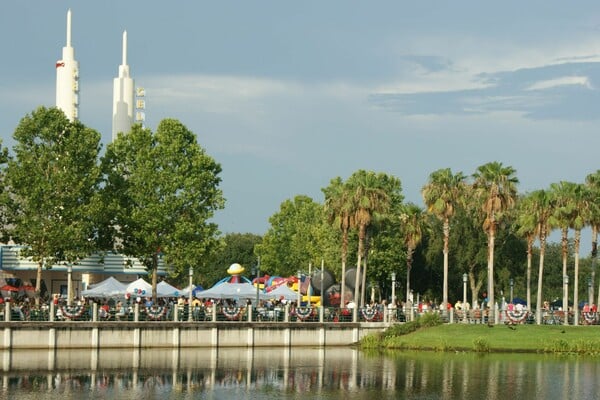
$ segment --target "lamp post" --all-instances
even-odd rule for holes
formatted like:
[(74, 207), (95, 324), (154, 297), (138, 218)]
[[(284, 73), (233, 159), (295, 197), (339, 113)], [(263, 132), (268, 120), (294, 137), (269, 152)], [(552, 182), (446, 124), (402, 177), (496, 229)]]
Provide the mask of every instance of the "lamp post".
[(396, 302), (395, 300), (395, 296), (396, 280), (396, 273), (394, 272), (393, 271), (391, 275), (392, 285), (391, 303), (394, 307)]
[(593, 292), (594, 283), (592, 282), (592, 278), (591, 275), (588, 279), (588, 304), (591, 308), (593, 301), (594, 303), (594, 290)]
[(567, 295), (563, 296), (563, 303), (564, 321), (564, 325), (568, 325), (568, 292), (569, 276), (564, 274), (563, 279), (564, 291)]
[(392, 289), (390, 309), (391, 314), (389, 319), (391, 320), (394, 316), (394, 312), (396, 307), (395, 293), (396, 285), (396, 273), (392, 272), (391, 276), (392, 284)]
[(513, 303), (513, 296), (514, 282), (513, 278), (510, 278), (509, 282), (510, 286), (510, 303)]
[(192, 267), (189, 267), (188, 276), (189, 274), (189, 288), (188, 309), (188, 321), (192, 321), (193, 320), (192, 313), (193, 291), (193, 271)]
[(298, 292), (298, 298), (297, 307), (300, 307), (301, 305), (301, 271), (297, 271), (298, 285), (297, 284)]
[(69, 263), (67, 266), (67, 306), (71, 306), (72, 292), (72, 265)]
[(324, 306), (324, 282), (323, 284), (324, 276), (324, 259), (322, 259), (321, 262), (320, 281), (320, 296), (321, 294), (320, 303), (322, 309)]
[(258, 257), (257, 264), (255, 268), (252, 268), (255, 270), (256, 282), (256, 300), (255, 307), (258, 307), (259, 305), (259, 299), (260, 283), (259, 279), (260, 275), (260, 257)]
[(467, 273), (463, 273), (462, 277), (463, 281), (463, 307), (466, 307), (467, 299), (467, 285), (468, 275)]

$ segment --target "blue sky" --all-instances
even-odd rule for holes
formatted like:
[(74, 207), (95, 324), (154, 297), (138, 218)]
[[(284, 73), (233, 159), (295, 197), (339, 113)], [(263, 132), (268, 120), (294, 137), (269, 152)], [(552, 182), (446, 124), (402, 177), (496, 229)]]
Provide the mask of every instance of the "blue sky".
[(170, 1), (10, 1), (0, 4), (0, 41), (3, 61), (0, 65), (0, 136), (8, 146), (19, 119), (39, 105), (53, 106), (55, 93), (55, 65), (65, 43), (66, 11), (72, 8), (72, 42), (80, 68), (81, 122), (100, 131), (106, 144), (111, 137), (112, 83), (121, 60), (121, 34), (128, 30), (128, 60), (136, 85), (145, 87), (147, 96), (147, 126), (154, 129), (162, 118), (177, 118), (198, 135), (199, 143), (223, 166), (222, 187), (227, 201), (226, 208), (215, 217), (223, 232), (266, 232), (269, 217), (279, 210), (281, 202), (302, 193), (322, 202), (322, 190), (336, 175), (345, 179), (359, 168), (389, 173), (400, 178), (406, 200), (422, 204), (420, 190), (431, 172), (446, 167), (471, 175), (479, 165), (495, 160), (516, 168), (521, 192), (544, 188), (563, 179), (582, 183), (586, 175), (599, 169), (600, 120), (600, 2), (518, 1), (488, 2), (317, 1), (295, 2), (269, 1), (240, 2)]

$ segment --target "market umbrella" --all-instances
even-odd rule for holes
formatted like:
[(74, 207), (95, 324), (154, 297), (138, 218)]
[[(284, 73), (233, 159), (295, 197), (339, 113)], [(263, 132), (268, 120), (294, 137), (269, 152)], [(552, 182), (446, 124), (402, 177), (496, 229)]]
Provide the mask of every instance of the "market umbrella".
[(12, 294), (15, 293), (19, 292), (19, 288), (16, 287), (8, 284), (6, 284), (0, 287), (0, 292), (2, 295), (2, 297), (11, 297)]
[(525, 305), (526, 307), (527, 303), (526, 300), (516, 297), (514, 297), (512, 303), (514, 304), (518, 304)]

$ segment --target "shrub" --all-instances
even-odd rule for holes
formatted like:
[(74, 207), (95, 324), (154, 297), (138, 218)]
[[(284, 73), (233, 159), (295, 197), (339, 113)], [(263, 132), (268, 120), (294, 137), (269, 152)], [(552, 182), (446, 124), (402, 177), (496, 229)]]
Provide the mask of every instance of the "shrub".
[(440, 325), (443, 323), (442, 319), (439, 313), (425, 313), (419, 317), (418, 320), (420, 327), (432, 327)]
[(488, 341), (484, 338), (482, 337), (478, 337), (473, 340), (473, 345), (474, 351), (479, 352), (489, 352), (490, 350), (490, 345)]

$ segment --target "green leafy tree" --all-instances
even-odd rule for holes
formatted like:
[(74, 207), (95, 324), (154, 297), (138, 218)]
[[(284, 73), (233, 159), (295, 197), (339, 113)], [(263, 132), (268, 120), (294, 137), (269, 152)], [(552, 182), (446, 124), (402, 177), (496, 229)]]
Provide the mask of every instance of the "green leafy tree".
[[(354, 299), (357, 303), (359, 299), (362, 307), (364, 304), (364, 296), (359, 296), (362, 260), (365, 256), (365, 246), (367, 242), (367, 229), (379, 216), (383, 216), (393, 209), (393, 205), (398, 204), (402, 201), (401, 188), (401, 184), (398, 178), (382, 173), (376, 173), (372, 171), (358, 170), (347, 180), (346, 185), (350, 194), (349, 198), (351, 205), (352, 214), (358, 230), (357, 272), (356, 275)], [(362, 273), (363, 291), (367, 272), (365, 263), (365, 268)]]
[(532, 211), (536, 206), (532, 196), (528, 195), (524, 195), (519, 198), (517, 202), (517, 209), (514, 229), (517, 235), (526, 239), (527, 245), (527, 262), (526, 285), (526, 296), (527, 306), (531, 308), (531, 280), (532, 272), (533, 250), (534, 243), (538, 233), (539, 225), (535, 215)]
[[(596, 271), (598, 240), (598, 233), (600, 229), (600, 205), (598, 201), (588, 201), (588, 222), (591, 227), (591, 287), (590, 296), (593, 302), (594, 296)], [(597, 171), (586, 176), (585, 184), (588, 189), (591, 199), (600, 199), (600, 170)], [(596, 304), (600, 304), (600, 287), (598, 293), (598, 299)]]
[(255, 247), (262, 242), (262, 236), (250, 233), (229, 233), (220, 239), (221, 245), (209, 258), (207, 263), (207, 267), (202, 270), (201, 277), (201, 282), (206, 288), (210, 287), (219, 280), (227, 276), (226, 271), (231, 264), (237, 263), (243, 266), (246, 270), (246, 275), (252, 274), (252, 267), (257, 264), (257, 258), (255, 254)]
[(554, 200), (552, 194), (545, 190), (536, 190), (529, 195), (531, 203), (527, 210), (532, 214), (533, 221), (537, 226), (536, 230), (539, 242), (539, 257), (538, 280), (536, 300), (536, 323), (541, 325), (541, 317), (544, 264), (547, 242), (547, 238), (552, 226), (555, 226), (555, 220), (553, 216), (554, 210)]
[(348, 253), (348, 244), (350, 232), (356, 225), (352, 211), (349, 195), (350, 194), (341, 178), (337, 177), (332, 179), (328, 187), (321, 189), (325, 197), (325, 202), (324, 206), (327, 219), (331, 225), (341, 230), (341, 238), (342, 242), (341, 247), (341, 297), (342, 301), (341, 306), (345, 304), (346, 294), (345, 290), (346, 288), (346, 269)]
[(106, 214), (110, 216), (107, 226), (114, 229), (115, 249), (140, 260), (152, 274), (153, 297), (156, 297), (157, 269), (160, 255), (164, 255), (166, 264), (173, 268), (175, 275), (185, 275), (190, 267), (196, 269), (199, 261), (218, 245), (217, 237), (218, 231), (216, 224), (209, 222), (216, 210), (223, 208), (224, 200), (219, 188), (221, 167), (197, 142), (196, 135), (176, 119), (164, 119), (158, 126), (155, 134), (136, 124), (128, 134), (120, 134), (114, 142), (109, 145), (103, 161), (103, 168), (106, 178), (103, 192), (106, 206)]
[(326, 221), (324, 210), (322, 204), (316, 202), (306, 195), (297, 195), (291, 200), (286, 200), (281, 204), (279, 212), (273, 215), (269, 219), (271, 226), (264, 236), (261, 244), (256, 247), (256, 254), (261, 258), (261, 269), (272, 275), (285, 276), (295, 276), (298, 270), (306, 270), (309, 264), (320, 265), (323, 258), (326, 265), (334, 265), (336, 259), (335, 252), (337, 236), (333, 229)]
[(59, 109), (41, 107), (21, 120), (13, 135), (16, 142), (13, 148), (14, 156), (9, 162), (6, 172), (6, 182), (12, 201), (9, 213), (9, 235), (19, 242), (26, 245), (23, 255), (30, 256), (38, 264), (36, 284), (36, 294), (40, 294), (43, 267), (62, 262), (73, 263), (93, 252), (97, 246), (96, 216), (98, 215), (99, 203), (97, 192), (100, 176), (98, 161), (101, 134), (77, 121), (71, 123)]
[(485, 216), (483, 227), (488, 236), (488, 296), (490, 307), (494, 307), (495, 302), (494, 295), (494, 255), (496, 234), (500, 223), (507, 213), (514, 205), (516, 201), (518, 179), (513, 175), (516, 173), (515, 169), (509, 166), (505, 166), (499, 162), (491, 162), (478, 167), (473, 176), (474, 181), (473, 186), (477, 196), (482, 201), (482, 210)]
[(465, 176), (460, 172), (453, 174), (449, 168), (434, 171), (430, 176), (427, 183), (422, 189), (422, 195), (428, 212), (434, 215), (443, 222), (443, 284), (442, 310), (446, 310), (448, 299), (448, 262), (450, 231), (450, 220), (454, 216), (456, 208), (462, 199), (462, 195), (465, 189)]
[(402, 224), (402, 231), (404, 240), (404, 244), (406, 247), (406, 299), (409, 299), (410, 289), (410, 275), (413, 263), (415, 250), (420, 243), (426, 230), (429, 228), (423, 210), (418, 206), (409, 202), (403, 209), (400, 215), (400, 220)]
[[(575, 210), (575, 205), (573, 201), (573, 192), (575, 184), (571, 182), (561, 181), (562, 182), (550, 184), (550, 190), (555, 202), (553, 214), (556, 223), (556, 227), (560, 229), (561, 233), (562, 263), (562, 272), (561, 276), (565, 277), (568, 273), (567, 267), (569, 251), (569, 242), (568, 235), (570, 226), (571, 226)], [(565, 285), (563, 285), (563, 296), (562, 294), (563, 303), (566, 304), (568, 300), (568, 294)], [(563, 323), (568, 324), (568, 319), (565, 319)]]

